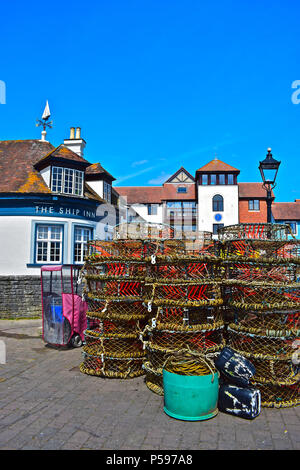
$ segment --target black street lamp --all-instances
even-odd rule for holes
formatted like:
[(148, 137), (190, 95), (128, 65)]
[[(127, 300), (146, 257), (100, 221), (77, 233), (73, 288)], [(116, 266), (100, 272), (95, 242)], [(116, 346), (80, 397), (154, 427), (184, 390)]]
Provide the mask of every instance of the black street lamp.
[(281, 162), (276, 160), (272, 157), (271, 148), (268, 148), (268, 152), (266, 158), (262, 161), (260, 161), (259, 168), (263, 182), (263, 186), (267, 193), (267, 223), (271, 223), (272, 215), (271, 216), (272, 195), (271, 193), (273, 188), (276, 186), (275, 180), (276, 180), (278, 170)]

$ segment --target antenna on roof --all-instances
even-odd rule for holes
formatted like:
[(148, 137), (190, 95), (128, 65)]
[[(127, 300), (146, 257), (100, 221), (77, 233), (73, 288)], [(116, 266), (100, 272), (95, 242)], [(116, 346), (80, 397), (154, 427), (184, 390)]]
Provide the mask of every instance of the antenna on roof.
[(37, 124), (36, 125), (37, 127), (41, 126), (43, 127), (43, 131), (41, 133), (41, 141), (46, 141), (46, 137), (47, 131), (46, 133), (46, 128), (52, 128), (53, 121), (51, 121), (47, 122), (51, 115), (49, 105), (47, 99), (46, 104), (41, 120), (37, 120)]

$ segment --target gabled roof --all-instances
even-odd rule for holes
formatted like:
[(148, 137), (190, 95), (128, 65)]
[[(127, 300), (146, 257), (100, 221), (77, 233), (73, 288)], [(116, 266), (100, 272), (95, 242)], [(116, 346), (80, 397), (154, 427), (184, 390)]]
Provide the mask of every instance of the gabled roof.
[(86, 167), (90, 165), (90, 162), (71, 150), (63, 144), (62, 144), (57, 147), (52, 149), (49, 153), (42, 157), (35, 165), (35, 169), (40, 169), (46, 166), (50, 160), (55, 160), (66, 161), (82, 164)]
[[(266, 191), (263, 187), (263, 183), (252, 182), (248, 183), (246, 182), (244, 183), (238, 183), (239, 193), (239, 198), (265, 198), (266, 200)], [(273, 190), (271, 193), (273, 198), (274, 197)]]
[(104, 169), (100, 163), (94, 163), (87, 167), (86, 172), (86, 178), (88, 181), (92, 181), (93, 180), (98, 179), (98, 177), (105, 176), (111, 180), (112, 181), (116, 180), (115, 179), (111, 174)]
[[(169, 183), (184, 183), (184, 182), (188, 183), (192, 183), (195, 181), (193, 176), (183, 167), (182, 166), (179, 170), (170, 177), (168, 179), (164, 184)], [(192, 181), (187, 181), (190, 180)]]
[(275, 220), (300, 220), (300, 202), (278, 202), (272, 204), (272, 214)]
[(240, 171), (239, 170), (216, 158), (197, 170), (196, 173), (201, 172), (236, 172), (240, 173)]

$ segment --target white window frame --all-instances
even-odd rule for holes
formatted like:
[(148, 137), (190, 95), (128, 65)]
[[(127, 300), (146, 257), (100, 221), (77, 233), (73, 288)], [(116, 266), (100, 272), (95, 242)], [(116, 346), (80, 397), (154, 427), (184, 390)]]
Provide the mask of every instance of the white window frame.
[(109, 203), (111, 203), (111, 185), (105, 181), (103, 181), (103, 198)]
[[(83, 196), (84, 178), (84, 172), (79, 170), (69, 168), (59, 167), (53, 166), (51, 173), (51, 190), (56, 193), (69, 194), (67, 195)], [(60, 176), (60, 178), (56, 177), (54, 178), (55, 173)]]
[(147, 215), (154, 215), (154, 216), (158, 215), (158, 204), (147, 204)]
[[(88, 241), (92, 239), (93, 233), (93, 229), (92, 227), (88, 227), (76, 225), (74, 227), (74, 237), (73, 254), (74, 264), (83, 264), (85, 260), (85, 257), (87, 253)], [(78, 241), (76, 238), (76, 231), (80, 231), (80, 238)], [(79, 260), (77, 257), (77, 250), (76, 246), (79, 245), (80, 254), (79, 255)], [(89, 238), (85, 239), (84, 235), (84, 231), (87, 231), (89, 234)]]
[[(260, 210), (260, 200), (258, 199), (249, 199), (248, 202), (248, 211), (252, 211), (259, 212)], [(255, 202), (258, 202), (258, 208), (255, 208)], [(252, 208), (250, 208), (250, 201), (252, 204)]]
[[(63, 225), (40, 223), (36, 225), (35, 248), (35, 263), (40, 264), (62, 264), (63, 256)], [(59, 238), (53, 236), (52, 229), (59, 230)], [(53, 256), (53, 250), (57, 250), (57, 245), (59, 252), (59, 257)], [(42, 227), (44, 230), (44, 237), (38, 235), (42, 235), (42, 230), (40, 231)], [(43, 255), (40, 257), (43, 259), (39, 259), (39, 254)], [(44, 252), (47, 256), (43, 257)]]

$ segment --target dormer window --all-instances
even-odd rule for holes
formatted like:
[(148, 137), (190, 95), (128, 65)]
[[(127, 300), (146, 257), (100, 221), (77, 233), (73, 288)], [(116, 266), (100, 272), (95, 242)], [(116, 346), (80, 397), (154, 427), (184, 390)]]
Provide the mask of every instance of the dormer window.
[(103, 198), (109, 203), (111, 203), (111, 185), (105, 181), (103, 183)]
[(84, 172), (77, 170), (68, 168), (58, 167), (52, 167), (51, 189), (53, 192), (67, 194), (71, 195), (82, 196), (83, 192)]

